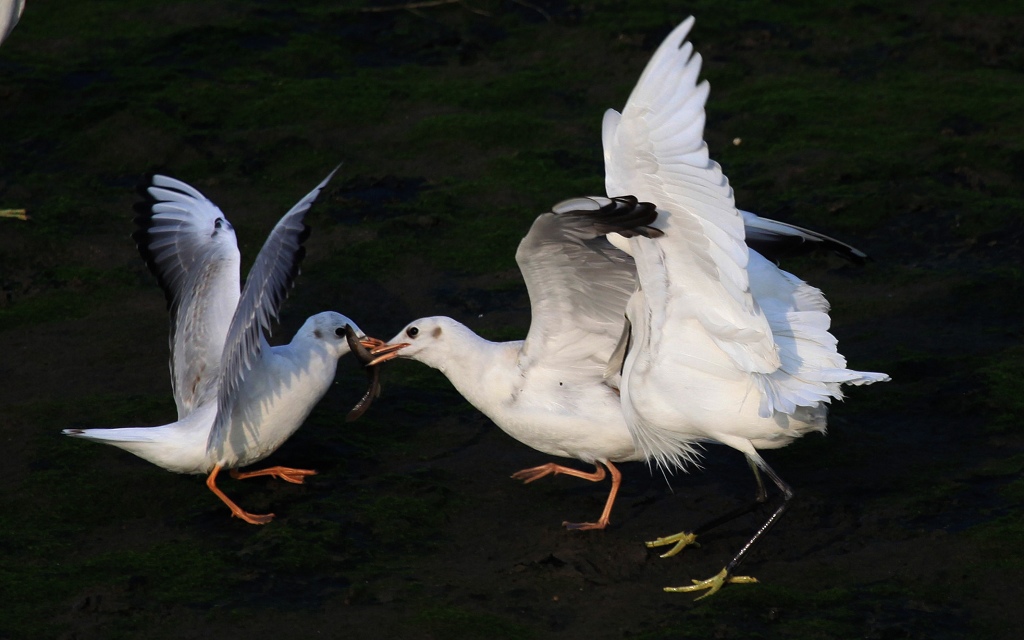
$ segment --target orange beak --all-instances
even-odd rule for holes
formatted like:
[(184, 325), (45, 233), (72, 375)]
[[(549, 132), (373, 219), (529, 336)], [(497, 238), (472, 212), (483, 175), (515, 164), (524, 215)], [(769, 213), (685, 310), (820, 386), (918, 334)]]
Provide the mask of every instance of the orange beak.
[[(400, 350), (411, 345), (407, 343), (388, 344), (380, 340), (373, 338), (366, 338), (362, 345), (370, 349), (370, 355), (375, 357), (363, 366), (374, 366), (398, 357)], [(372, 341), (373, 345), (367, 344)]]

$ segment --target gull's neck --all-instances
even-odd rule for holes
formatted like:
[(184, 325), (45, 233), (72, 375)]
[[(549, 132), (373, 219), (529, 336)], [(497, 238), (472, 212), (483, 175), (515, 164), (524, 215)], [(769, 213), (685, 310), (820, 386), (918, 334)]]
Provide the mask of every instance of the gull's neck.
[(490, 414), (497, 404), (510, 397), (520, 376), (516, 361), (523, 341), (505, 342), (493, 342), (483, 338), (462, 324), (454, 324), (447, 328), (446, 348), (425, 363), (441, 371), (467, 401), (486, 414)]

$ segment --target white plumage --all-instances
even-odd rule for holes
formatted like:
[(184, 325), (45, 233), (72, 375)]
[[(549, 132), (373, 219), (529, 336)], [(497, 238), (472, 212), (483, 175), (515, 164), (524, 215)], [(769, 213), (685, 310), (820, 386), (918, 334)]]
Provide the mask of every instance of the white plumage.
[[(784, 446), (807, 432), (825, 430), (827, 403), (842, 397), (841, 384), (861, 385), (890, 379), (884, 374), (849, 370), (829, 329), (828, 303), (820, 291), (779, 268), (745, 245), (744, 216), (735, 206), (732, 191), (719, 165), (710, 159), (703, 137), (704, 104), (708, 95), (708, 82), (697, 83), (701, 59), (685, 39), (693, 23), (692, 17), (675, 29), (653, 56), (621, 116), (610, 112), (605, 119), (608, 194), (629, 194), (658, 205), (659, 217), (651, 226), (664, 232), (659, 238), (610, 236), (612, 242), (634, 257), (640, 286), (627, 305), (631, 345), (625, 358), (621, 388), (622, 409), (637, 446), (644, 456), (666, 467), (682, 466), (696, 457), (695, 443), (714, 440), (743, 452), (755, 468), (767, 472), (788, 500), (792, 492), (765, 463), (756, 450)], [(716, 590), (728, 579), (750, 544), (717, 577), (693, 587)], [(753, 541), (781, 514), (785, 501)]]
[[(612, 473), (612, 486), (601, 517), (592, 523), (564, 523), (571, 528), (590, 529), (606, 527), (621, 478), (613, 463), (659, 456), (657, 447), (642, 445), (638, 450), (623, 415), (617, 390), (625, 342), (621, 342), (626, 304), (638, 284), (633, 259), (603, 236), (613, 230), (592, 215), (612, 202), (604, 198), (578, 198), (555, 205), (552, 212), (538, 216), (515, 254), (530, 296), (532, 321), (525, 341), (490, 343), (451, 318), (424, 318), (411, 323), (393, 339), (411, 342), (398, 356), (412, 358), (442, 371), (467, 400), (515, 439), (539, 451), (596, 465), (594, 474), (550, 463), (512, 475), (529, 483), (550, 474), (562, 473), (594, 481), (605, 478), (604, 466)], [(705, 92), (687, 93), (686, 87), (694, 83), (700, 66), (677, 65), (663, 59), (645, 70), (622, 115), (610, 109), (605, 115), (602, 130), (608, 196), (627, 196), (637, 186), (652, 203), (667, 200), (672, 181), (685, 185), (691, 162), (707, 161), (707, 150), (702, 141)], [(815, 232), (743, 212), (743, 222), (730, 239), (711, 228), (718, 244), (713, 246), (699, 233), (689, 237), (697, 250), (695, 261), (715, 273), (717, 254), (727, 250), (739, 258), (745, 254), (744, 240), (770, 251), (798, 252), (822, 246), (856, 262), (867, 257), (855, 248)], [(733, 264), (725, 279), (707, 283), (709, 297), (728, 291), (733, 301), (724, 309), (704, 311), (706, 322), (723, 327), (722, 343), (727, 345), (728, 323), (741, 317), (748, 277), (741, 266)], [(633, 204), (623, 200), (609, 208), (630, 221), (614, 222), (632, 230), (647, 223), (633, 218)], [(706, 193), (700, 188), (687, 195), (695, 202), (714, 201), (714, 187)], [(779, 360), (771, 350), (760, 355), (765, 371)], [(668, 148), (655, 145), (658, 138), (678, 140), (681, 146)], [(668, 88), (648, 101), (651, 84)], [(739, 216), (728, 204), (720, 215)], [(771, 330), (763, 318), (758, 328), (765, 334)], [(717, 189), (729, 189), (723, 175)]]

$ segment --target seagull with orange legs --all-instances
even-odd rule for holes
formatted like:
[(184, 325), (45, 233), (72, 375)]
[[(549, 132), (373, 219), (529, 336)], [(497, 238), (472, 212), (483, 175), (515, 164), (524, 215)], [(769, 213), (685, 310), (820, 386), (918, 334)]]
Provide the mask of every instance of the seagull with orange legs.
[[(615, 351), (622, 335), (627, 302), (637, 283), (633, 259), (603, 238), (616, 225), (639, 225), (632, 208), (652, 210), (635, 199), (581, 198), (564, 202), (537, 219), (517, 250), (516, 259), (525, 280), (531, 303), (531, 325), (525, 340), (500, 343), (488, 342), (463, 325), (445, 316), (412, 321), (395, 339), (411, 343), (398, 356), (417, 360), (442, 371), (466, 399), (515, 439), (542, 452), (594, 464), (595, 472), (583, 471), (552, 462), (516, 472), (512, 477), (528, 483), (547, 476), (562, 474), (597, 482), (611, 475), (611, 488), (601, 515), (595, 522), (563, 523), (571, 529), (605, 529), (622, 479), (614, 463), (645, 459), (633, 445), (618, 398), (622, 350)], [(674, 101), (646, 102), (639, 117), (632, 96), (625, 109), (626, 117), (611, 109), (605, 114), (602, 135), (608, 196), (626, 196), (623, 185), (650, 157), (640, 138), (630, 139), (630, 134), (646, 135), (636, 119), (655, 122), (666, 129), (693, 127), (692, 112)], [(854, 263), (863, 263), (868, 256), (854, 247), (817, 232), (741, 211), (746, 243), (774, 259), (810, 251), (831, 251)], [(674, 87), (692, 70), (682, 67), (660, 68), (658, 80)], [(663, 166), (674, 158), (658, 157)]]
[[(623, 478), (614, 463), (646, 459), (635, 446), (622, 412), (619, 395), (620, 369), (626, 344), (622, 340), (627, 301), (638, 286), (633, 258), (610, 243), (606, 235), (643, 237), (662, 234), (649, 226), (657, 216), (654, 206), (629, 197), (613, 198), (595, 197), (566, 200), (536, 219), (515, 254), (531, 301), (531, 325), (524, 341), (489, 342), (464, 325), (448, 317), (426, 317), (411, 322), (392, 339), (387, 356), (412, 359), (441, 371), (466, 399), (514, 439), (541, 452), (595, 465), (592, 473), (553, 462), (515, 472), (511, 478), (529, 483), (548, 476), (563, 474), (598, 483), (611, 474), (611, 485), (602, 513), (596, 521), (562, 523), (575, 531), (606, 528)], [(760, 226), (777, 225), (761, 233), (762, 242), (790, 245), (797, 230), (760, 218)], [(835, 249), (834, 245), (813, 241), (823, 248)]]
[[(825, 431), (829, 402), (842, 398), (842, 385), (865, 385), (890, 379), (886, 374), (850, 370), (830, 331), (829, 306), (821, 291), (782, 270), (748, 245), (751, 237), (749, 216), (736, 208), (731, 188), (719, 165), (711, 160), (703, 136), (708, 82), (697, 82), (701, 59), (686, 38), (694, 20), (690, 18), (674, 30), (654, 54), (621, 115), (611, 111), (605, 118), (605, 148), (617, 161), (608, 165), (606, 181), (609, 194), (628, 194), (657, 205), (658, 217), (649, 225), (661, 233), (607, 236), (611, 242), (634, 258), (639, 286), (626, 307), (627, 324), (620, 390), (622, 410), (642, 457), (664, 468), (684, 467), (699, 457), (698, 443), (719, 442), (744, 453), (758, 484), (755, 505), (767, 499), (761, 472), (778, 488), (782, 499), (768, 518), (717, 576), (668, 591), (716, 593), (724, 584), (755, 580), (733, 574), (751, 548), (782, 515), (794, 493), (757, 451), (784, 447), (805, 434)], [(676, 553), (697, 538), (691, 531), (648, 542), (651, 547), (674, 545), (667, 555)], [(697, 534), (753, 509), (745, 507), (697, 528)], [(660, 113), (676, 114), (670, 120)]]
[(309, 317), (288, 345), (269, 346), (266, 336), (298, 272), (309, 230), (303, 219), (333, 172), (277, 222), (251, 268), (243, 290), (240, 286), (240, 256), (233, 227), (219, 209), (196, 189), (173, 178), (154, 174), (143, 191), (146, 201), (137, 205), (139, 228), (133, 235), (141, 254), (166, 294), (170, 313), (170, 371), (179, 420), (163, 426), (63, 430), (66, 435), (111, 444), (175, 473), (207, 474), (207, 486), (239, 518), (251, 524), (268, 524), (274, 514), (252, 514), (239, 507), (218, 488), (216, 481), (221, 470), (228, 469), (236, 480), (269, 475), (299, 485), (316, 471), (278, 466), (242, 473), (236, 469), (260, 461), (276, 450), (297, 430), (332, 383), (339, 358), (354, 349), (366, 365), (388, 359), (393, 351), (381, 349), (382, 341), (366, 337), (352, 320), (331, 310)]
[[(414, 359), (442, 371), (466, 399), (512, 437), (541, 452), (595, 465), (592, 473), (553, 462), (515, 472), (511, 477), (528, 483), (559, 473), (599, 483), (611, 474), (611, 486), (601, 515), (595, 522), (563, 522), (571, 530), (603, 529), (608, 525), (622, 477), (614, 463), (646, 459), (634, 445), (619, 402), (619, 371), (625, 344), (621, 343), (626, 305), (637, 284), (634, 260), (604, 237), (620, 226), (624, 234), (647, 236), (654, 208), (631, 197), (569, 199), (537, 218), (517, 250), (516, 259), (525, 280), (531, 303), (531, 325), (525, 340), (497, 343), (488, 341), (449, 317), (430, 317), (413, 321), (392, 340), (398, 357)], [(814, 231), (742, 211), (745, 242), (773, 258), (814, 251), (831, 251), (854, 263), (861, 264), (868, 257), (855, 247)], [(643, 163), (645, 150), (638, 145), (622, 143), (636, 126), (632, 119), (616, 129), (619, 113), (609, 109), (602, 130), (608, 195), (627, 196), (620, 184), (626, 168)], [(660, 104), (645, 104), (647, 118), (659, 120), (666, 127), (691, 125), (689, 111), (667, 100)], [(663, 82), (679, 83), (689, 69), (664, 70)]]
[(636, 284), (633, 260), (603, 237), (612, 230), (626, 235), (648, 233), (645, 225), (655, 218), (654, 207), (638, 207), (634, 198), (570, 200), (537, 217), (515, 254), (531, 301), (531, 325), (524, 341), (488, 342), (463, 324), (447, 317), (427, 317), (409, 323), (390, 343), (398, 357), (413, 359), (441, 371), (469, 402), (516, 440), (546, 454), (579, 460), (597, 467), (593, 474), (555, 463), (517, 471), (512, 477), (529, 483), (546, 476), (563, 474), (597, 482), (612, 474), (611, 487), (603, 510), (596, 522), (563, 522), (568, 529), (604, 529), (608, 524), (622, 477), (614, 463), (642, 459), (635, 448), (619, 407), (617, 373), (606, 370), (622, 332), (624, 307)]

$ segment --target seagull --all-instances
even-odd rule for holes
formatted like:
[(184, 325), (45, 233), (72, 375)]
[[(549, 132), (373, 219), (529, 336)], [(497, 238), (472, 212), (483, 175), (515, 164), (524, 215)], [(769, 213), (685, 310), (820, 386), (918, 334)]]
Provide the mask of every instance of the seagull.
[[(605, 239), (618, 218), (637, 205), (636, 198), (594, 198), (569, 199), (537, 218), (517, 249), (516, 260), (527, 286), (531, 304), (531, 325), (525, 340), (497, 343), (487, 341), (459, 322), (445, 316), (415, 319), (389, 342), (399, 357), (416, 360), (443, 372), (464, 397), (514, 439), (541, 452), (594, 465), (592, 473), (553, 463), (516, 471), (511, 477), (528, 483), (560, 473), (599, 483), (611, 474), (611, 487), (600, 518), (592, 522), (563, 522), (569, 530), (603, 529), (609, 524), (612, 508), (621, 484), (621, 473), (614, 463), (645, 459), (634, 445), (620, 406), (617, 372), (606, 372), (614, 358), (622, 336), (626, 304), (638, 284), (632, 258)], [(808, 229), (743, 212), (746, 243), (775, 259), (816, 250), (828, 250), (858, 265), (868, 259), (865, 253), (843, 242)], [(620, 114), (611, 108), (605, 114), (602, 134), (608, 195), (629, 195), (620, 182), (624, 167), (636, 164), (640, 149), (620, 142), (632, 120), (619, 129)], [(677, 104), (646, 105), (649, 115), (670, 124), (690, 112), (677, 113)], [(626, 215), (624, 233), (648, 233), (644, 225)], [(674, 76), (667, 69), (661, 79), (671, 85), (684, 81), (685, 69)], [(409, 347), (397, 347), (398, 340), (409, 342)], [(591, 220), (598, 210), (600, 223)]]
[(646, 232), (645, 225), (655, 218), (654, 207), (635, 211), (636, 199), (600, 199), (599, 206), (584, 210), (572, 202), (537, 217), (515, 254), (531, 300), (531, 325), (525, 341), (491, 342), (449, 317), (426, 317), (411, 322), (388, 343), (398, 357), (416, 360), (442, 372), (466, 399), (517, 441), (548, 455), (575, 459), (596, 466), (592, 474), (554, 463), (517, 471), (511, 477), (528, 483), (549, 475), (565, 474), (596, 482), (611, 474), (612, 486), (601, 517), (595, 522), (562, 523), (571, 530), (604, 529), (607, 525), (622, 477), (614, 463), (641, 459), (624, 421), (619, 403), (617, 379), (605, 377), (606, 366), (621, 335), (625, 304), (637, 285), (632, 258), (611, 245), (605, 237), (611, 230), (626, 235)]
[[(280, 447), (301, 425), (334, 380), (338, 359), (353, 350), (369, 365), (374, 359), (369, 350), (384, 344), (366, 336), (351, 319), (330, 310), (310, 316), (287, 345), (269, 346), (266, 337), (299, 270), (309, 229), (303, 219), (334, 171), (293, 207), (274, 227), (250, 270), (244, 289), (240, 287), (240, 256), (233, 227), (217, 206), (188, 184), (164, 175), (153, 175), (142, 190), (146, 200), (137, 205), (135, 241), (141, 255), (165, 292), (170, 313), (170, 373), (178, 420), (164, 426), (99, 429), (64, 429), (63, 434), (116, 446), (172, 472), (207, 475), (207, 487), (228, 506), (233, 515), (251, 524), (267, 524), (275, 515), (246, 513), (215, 485), (219, 473), (226, 468), (236, 480), (268, 475), (298, 485), (316, 471), (278, 466), (242, 473), (236, 469), (260, 461)], [(364, 396), (359, 412), (369, 405)], [(387, 350), (375, 355), (386, 360)]]
[[(782, 494), (780, 505), (717, 576), (668, 591), (707, 591), (706, 598), (727, 583), (754, 582), (753, 577), (732, 575), (753, 544), (779, 519), (794, 493), (759, 454), (757, 450), (780, 448), (809, 432), (825, 432), (828, 402), (842, 398), (841, 385), (863, 385), (890, 380), (887, 374), (850, 370), (829, 330), (829, 306), (822, 293), (748, 247), (749, 218), (736, 208), (731, 187), (703, 141), (704, 107), (710, 89), (706, 80), (697, 85), (701, 59), (686, 38), (694, 22), (692, 16), (677, 27), (652, 56), (622, 114), (606, 114), (603, 133), (616, 161), (608, 163), (606, 185), (610, 195), (627, 194), (658, 206), (657, 218), (648, 225), (661, 234), (610, 234), (608, 240), (634, 258), (639, 286), (626, 305), (625, 355), (620, 380), (621, 408), (639, 452), (664, 469), (684, 468), (698, 460), (700, 442), (718, 442), (744, 453), (758, 483), (757, 503), (699, 528), (698, 533), (749, 510), (767, 499), (760, 473), (765, 473)], [(673, 555), (696, 539), (696, 534), (685, 532), (653, 541), (648, 546), (676, 545), (665, 556)]]
[[(583, 461), (596, 467), (591, 473), (551, 462), (515, 472), (511, 477), (526, 484), (559, 473), (599, 483), (611, 474), (611, 487), (600, 517), (592, 522), (562, 522), (567, 529), (578, 530), (606, 529), (623, 476), (614, 463), (645, 460), (644, 451), (636, 447), (621, 408), (619, 382), (624, 343), (622, 338), (626, 306), (638, 284), (633, 258), (610, 242), (608, 237), (659, 237), (662, 232), (649, 226), (658, 215), (654, 206), (630, 196), (575, 198), (563, 202), (537, 217), (516, 251), (516, 260), (525, 281), (531, 304), (531, 324), (525, 340), (494, 342), (486, 340), (458, 321), (442, 316), (420, 318), (408, 324), (384, 347), (376, 347), (374, 354), (416, 360), (442, 372), (463, 397), (514, 439), (544, 454)], [(792, 235), (783, 224), (762, 219), (784, 244)]]

